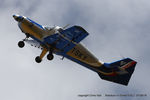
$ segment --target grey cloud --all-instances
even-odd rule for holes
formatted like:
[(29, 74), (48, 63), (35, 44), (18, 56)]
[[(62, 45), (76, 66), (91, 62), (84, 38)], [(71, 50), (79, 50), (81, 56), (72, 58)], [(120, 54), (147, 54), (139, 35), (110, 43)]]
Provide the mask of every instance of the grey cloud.
[[(150, 82), (148, 78), (149, 74), (149, 53), (150, 49), (148, 45), (150, 41), (149, 28), (150, 27), (149, 20), (149, 8), (150, 2), (146, 0), (139, 0), (141, 1), (133, 0), (126, 0), (122, 1), (118, 0), (94, 0), (90, 1), (80, 0), (66, 0), (58, 1), (60, 0), (43, 1), (29, 0), (31, 1), (23, 0), (22, 1), (16, 0), (5, 0), (0, 3), (0, 8), (1, 14), (0, 18), (1, 34), (0, 40), (1, 50), (0, 55), (2, 56), (0, 59), (1, 63), (0, 72), (0, 80), (1, 78), (0, 87), (0, 95), (1, 93), (0, 99), (5, 100), (27, 100), (39, 100), (60, 99), (64, 100), (68, 99), (75, 100), (83, 99), (88, 100), (97, 100), (102, 99), (107, 100), (112, 99), (125, 100), (127, 97), (117, 97), (111, 98), (107, 97), (93, 98), (88, 97), (86, 98), (81, 98), (76, 95), (81, 94), (93, 94), (106, 94), (104, 93), (116, 94), (125, 93), (123, 94), (134, 93), (144, 93), (149, 94)], [(28, 45), (23, 49), (19, 49), (17, 46), (17, 42), (25, 37), (18, 28), (16, 23), (11, 16), (14, 13), (18, 13), (31, 18), (41, 24), (50, 25), (58, 25), (62, 26), (66, 24), (75, 24), (83, 26), (90, 34), (83, 42), (89, 49), (91, 51), (102, 61), (109, 62), (121, 59), (120, 54), (126, 57), (130, 57), (137, 60), (138, 62), (136, 69), (134, 73), (128, 86), (126, 87), (105, 81), (100, 79), (97, 74), (77, 64), (66, 59), (63, 61), (59, 60), (61, 57), (56, 56), (52, 62), (47, 61), (45, 57), (44, 61), (40, 64), (36, 64), (33, 58), (40, 54), (40, 50), (33, 48)], [(127, 98), (135, 100), (138, 99), (143, 99), (148, 100), (149, 96), (145, 97), (137, 98)]]

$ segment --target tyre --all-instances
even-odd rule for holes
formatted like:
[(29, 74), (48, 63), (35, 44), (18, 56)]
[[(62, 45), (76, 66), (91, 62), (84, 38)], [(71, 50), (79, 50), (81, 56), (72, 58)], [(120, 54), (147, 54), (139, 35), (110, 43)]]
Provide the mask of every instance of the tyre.
[(40, 57), (38, 55), (35, 59), (36, 62), (39, 63), (42, 61)]
[(47, 57), (48, 60), (53, 60), (54, 57), (53, 54), (48, 54)]
[(25, 44), (23, 41), (19, 41), (18, 44), (19, 47), (22, 48), (26, 45)]

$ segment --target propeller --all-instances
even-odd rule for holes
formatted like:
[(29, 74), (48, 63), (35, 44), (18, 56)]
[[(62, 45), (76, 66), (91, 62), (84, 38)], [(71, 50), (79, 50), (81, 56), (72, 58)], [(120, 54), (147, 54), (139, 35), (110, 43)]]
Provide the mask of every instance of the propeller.
[(69, 26), (71, 25), (69, 24), (66, 25), (62, 28), (65, 29)]

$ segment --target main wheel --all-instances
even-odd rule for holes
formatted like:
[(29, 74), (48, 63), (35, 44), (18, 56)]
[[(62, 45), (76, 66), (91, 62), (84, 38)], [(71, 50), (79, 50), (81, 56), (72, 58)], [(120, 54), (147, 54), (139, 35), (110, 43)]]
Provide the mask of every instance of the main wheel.
[(54, 58), (53, 54), (48, 54), (47, 57), (48, 60), (52, 60)]
[(18, 44), (19, 47), (22, 48), (26, 45), (25, 44), (23, 41), (19, 41)]
[(42, 61), (40, 57), (38, 55), (35, 59), (36, 62), (39, 63)]

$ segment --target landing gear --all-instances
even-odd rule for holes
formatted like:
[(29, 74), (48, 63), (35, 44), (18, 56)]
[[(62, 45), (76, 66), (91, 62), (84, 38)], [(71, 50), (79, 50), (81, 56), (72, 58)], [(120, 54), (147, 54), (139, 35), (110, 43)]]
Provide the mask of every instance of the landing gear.
[(41, 53), (39, 57), (38, 55), (35, 59), (36, 62), (39, 63), (40, 63), (45, 55), (45, 54), (49, 51), (45, 48), (44, 47)]
[(23, 39), (23, 41), (19, 41), (18, 44), (19, 47), (22, 48), (26, 45), (25, 44), (24, 41), (28, 40), (28, 38), (31, 36), (27, 33), (25, 33), (26, 37), (27, 38)]
[(49, 53), (47, 56), (48, 61), (49, 60), (53, 60), (54, 57), (52, 53)]
[[(36, 62), (39, 63), (41, 62), (43, 58), (46, 54), (48, 51), (48, 49), (47, 48), (43, 48), (42, 52), (41, 53), (39, 57), (38, 55), (35, 59)], [(47, 58), (49, 60), (52, 60), (54, 57), (52, 51), (49, 51), (49, 55), (48, 53)]]
[(37, 56), (35, 59), (36, 62), (39, 63), (43, 60), (39, 57), (41, 56)]
[(19, 47), (22, 48), (26, 45), (25, 44), (24, 41), (19, 41), (18, 44)]

